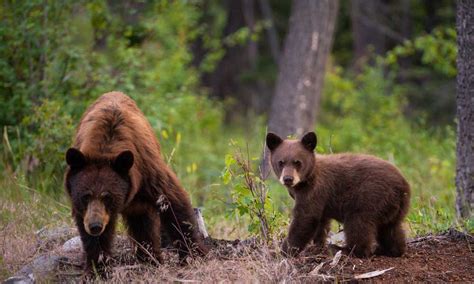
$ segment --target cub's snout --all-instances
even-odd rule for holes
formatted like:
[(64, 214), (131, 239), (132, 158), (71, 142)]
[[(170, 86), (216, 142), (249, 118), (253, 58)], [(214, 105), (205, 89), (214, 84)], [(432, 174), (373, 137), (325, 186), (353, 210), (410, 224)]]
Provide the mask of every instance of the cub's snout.
[(106, 210), (105, 206), (103, 202), (99, 200), (92, 200), (88, 205), (84, 217), (84, 227), (87, 233), (92, 236), (97, 236), (101, 235), (104, 231), (109, 221), (110, 217)]
[(300, 177), (297, 170), (293, 168), (283, 168), (281, 175), (279, 179), (282, 184), (288, 187), (292, 187), (296, 185), (300, 182)]

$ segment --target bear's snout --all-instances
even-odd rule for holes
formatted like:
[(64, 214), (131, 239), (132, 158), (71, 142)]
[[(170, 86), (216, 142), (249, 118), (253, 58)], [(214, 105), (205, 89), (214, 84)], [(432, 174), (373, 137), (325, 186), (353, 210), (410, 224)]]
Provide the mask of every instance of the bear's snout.
[(101, 223), (95, 222), (97, 223), (93, 223), (89, 225), (89, 230), (92, 235), (99, 235), (102, 231), (103, 227)]
[(105, 208), (104, 203), (98, 200), (93, 200), (88, 204), (84, 219), (84, 227), (87, 233), (92, 236), (98, 236), (103, 233), (107, 224), (108, 224), (110, 218)]

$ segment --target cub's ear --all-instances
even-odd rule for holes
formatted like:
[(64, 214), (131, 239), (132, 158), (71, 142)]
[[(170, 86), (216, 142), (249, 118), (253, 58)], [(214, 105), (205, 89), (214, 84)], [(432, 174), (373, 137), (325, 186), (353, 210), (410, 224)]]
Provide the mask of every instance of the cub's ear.
[(317, 144), (317, 137), (315, 133), (313, 132), (308, 132), (302, 137), (301, 142), (306, 149), (312, 152), (313, 152)]
[(266, 144), (267, 146), (270, 150), (271, 151), (275, 150), (283, 141), (279, 136), (273, 133), (269, 132), (266, 137)]
[(128, 173), (128, 172), (133, 165), (134, 161), (134, 156), (132, 152), (127, 150), (120, 153), (113, 162), (112, 165), (113, 169), (120, 173)]
[(69, 166), (73, 169), (79, 169), (83, 167), (86, 163), (86, 160), (84, 154), (79, 150), (75, 148), (69, 148), (66, 153), (66, 161)]

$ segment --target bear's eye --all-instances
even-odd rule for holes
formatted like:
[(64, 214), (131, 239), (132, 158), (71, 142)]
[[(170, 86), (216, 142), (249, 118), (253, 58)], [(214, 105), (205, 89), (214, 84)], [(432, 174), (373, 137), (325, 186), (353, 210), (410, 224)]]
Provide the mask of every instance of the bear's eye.
[(283, 159), (282, 161), (281, 159), (278, 163), (278, 164), (280, 168), (283, 167), (284, 163)]
[(87, 204), (89, 201), (91, 197), (91, 194), (87, 193), (88, 194), (84, 194), (81, 198), (81, 202), (84, 204)]
[(111, 205), (113, 200), (112, 195), (110, 193), (106, 192), (107, 193), (103, 193), (101, 197), (102, 197), (103, 203), (107, 205)]
[(300, 160), (295, 160), (294, 159), (293, 164), (298, 167), (302, 165), (300, 164), (302, 164)]

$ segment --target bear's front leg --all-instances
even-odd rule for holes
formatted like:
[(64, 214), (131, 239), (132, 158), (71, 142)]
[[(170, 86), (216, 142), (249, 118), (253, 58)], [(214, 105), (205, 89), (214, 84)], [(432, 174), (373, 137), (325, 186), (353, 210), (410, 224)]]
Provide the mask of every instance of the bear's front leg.
[(294, 215), (292, 222), (290, 226), (288, 237), (283, 241), (282, 247), (282, 251), (285, 256), (295, 256), (304, 249), (307, 244), (308, 244), (315, 234), (316, 229), (318, 228), (319, 218), (316, 216), (307, 215), (307, 213), (302, 212), (299, 214), (295, 210)]
[(99, 260), (101, 253), (104, 257), (110, 254), (110, 250), (113, 239), (114, 230), (115, 224), (115, 218), (111, 218), (104, 231), (101, 235), (97, 236), (89, 235), (86, 231), (84, 227), (83, 221), (81, 216), (76, 216), (76, 223), (81, 239), (83, 245), (83, 249), (85, 254), (85, 265), (84, 269), (86, 273), (90, 273), (94, 272), (94, 267), (97, 271), (100, 265)]

